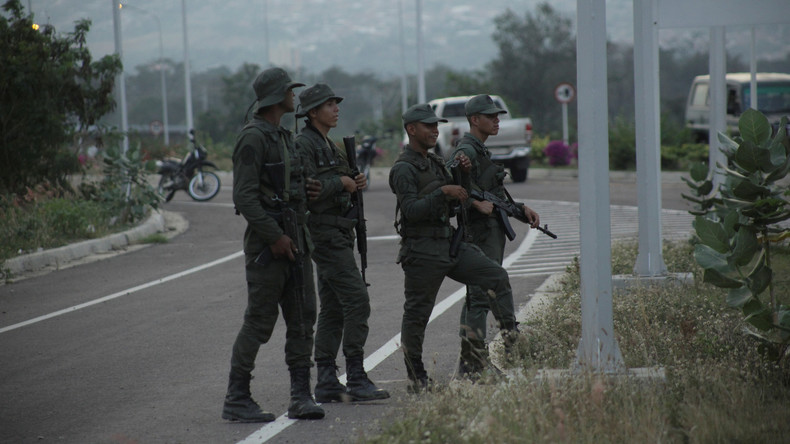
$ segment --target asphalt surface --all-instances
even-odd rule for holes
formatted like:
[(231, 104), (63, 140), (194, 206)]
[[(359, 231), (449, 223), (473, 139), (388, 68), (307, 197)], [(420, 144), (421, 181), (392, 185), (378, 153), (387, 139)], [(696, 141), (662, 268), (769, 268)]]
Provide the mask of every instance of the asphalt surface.
[[(393, 230), (394, 198), (386, 182), (386, 171), (378, 170), (365, 196), (369, 240), (368, 275), (372, 309), (366, 366), (371, 378), (394, 395), (388, 400), (370, 403), (324, 405), (328, 416), (320, 421), (291, 421), (280, 418), (270, 425), (229, 423), (220, 418), (229, 367), (230, 349), (241, 322), (246, 300), (241, 240), (245, 224), (242, 218), (234, 215), (228, 178), (224, 176), (222, 192), (211, 202), (196, 203), (180, 192), (164, 209), (164, 224), (172, 236), (168, 244), (118, 246), (110, 253), (95, 254), (78, 262), (20, 274), (15, 282), (0, 286), (0, 442), (119, 443), (341, 442), (385, 427), (412, 398), (406, 393), (405, 371), (397, 344), (402, 308), (402, 271), (394, 262), (398, 241)], [(526, 184), (508, 184), (511, 195), (536, 209), (559, 239), (528, 233), (524, 225), (514, 223), (518, 238), (507, 245), (508, 266), (517, 306), (524, 306), (546, 278), (562, 270), (578, 252), (578, 182), (570, 172), (542, 174), (535, 169)], [(426, 331), (425, 356), (431, 376), (441, 384), (451, 381), (459, 349), (457, 332), (463, 286), (448, 279), (440, 290), (434, 316)], [(289, 397), (288, 371), (283, 361), (284, 327), (279, 323), (270, 342), (261, 347), (251, 393), (264, 408), (279, 416), (286, 411)], [(636, 234), (636, 189), (632, 175), (613, 176), (610, 189), (613, 237)], [(686, 203), (679, 195), (686, 187), (674, 176), (667, 175), (662, 186), (665, 233), (682, 233), (689, 229)], [(338, 361), (344, 374), (342, 356)]]

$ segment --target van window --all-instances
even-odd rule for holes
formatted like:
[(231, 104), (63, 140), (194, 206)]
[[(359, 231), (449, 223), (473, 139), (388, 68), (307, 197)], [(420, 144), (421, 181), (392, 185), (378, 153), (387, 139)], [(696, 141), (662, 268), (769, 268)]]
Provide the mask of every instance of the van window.
[[(790, 112), (790, 82), (773, 82), (768, 84), (758, 83), (757, 91), (758, 109), (765, 114), (769, 114), (786, 113)], [(749, 84), (743, 86), (744, 101), (748, 104), (751, 100), (751, 89)]]
[(692, 97), (691, 106), (707, 106), (709, 101), (708, 90), (708, 84), (704, 83), (699, 83), (695, 86)]

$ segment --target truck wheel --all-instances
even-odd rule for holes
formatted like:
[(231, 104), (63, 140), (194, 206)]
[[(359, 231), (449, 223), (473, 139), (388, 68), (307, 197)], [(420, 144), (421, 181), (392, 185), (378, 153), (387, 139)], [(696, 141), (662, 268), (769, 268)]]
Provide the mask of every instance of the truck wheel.
[(520, 168), (514, 167), (510, 170), (512, 179), (516, 183), (521, 183), (526, 181), (527, 179), (528, 168), (526, 167)]

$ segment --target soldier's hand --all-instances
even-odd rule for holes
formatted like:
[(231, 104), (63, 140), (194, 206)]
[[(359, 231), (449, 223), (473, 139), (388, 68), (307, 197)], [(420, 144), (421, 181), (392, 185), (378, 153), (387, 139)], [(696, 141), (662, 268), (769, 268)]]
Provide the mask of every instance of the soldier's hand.
[(290, 237), (284, 234), (277, 239), (277, 240), (274, 244), (270, 245), (271, 252), (274, 258), (282, 258), (287, 257), (291, 261), (295, 261), (295, 254), (298, 254), (298, 250), (296, 246)]
[(357, 186), (357, 190), (362, 190), (366, 188), (367, 186), (367, 177), (363, 174), (361, 173), (354, 178)]
[(346, 176), (340, 176), (340, 179), (343, 186), (343, 190), (350, 193), (354, 193), (357, 189), (357, 184), (353, 178)]
[(463, 203), (468, 197), (466, 190), (462, 186), (456, 185), (445, 185), (440, 188), (445, 195), (450, 197), (450, 198), (459, 200)]
[(534, 229), (540, 226), (540, 221), (538, 213), (533, 210), (525, 205), (524, 208), (524, 213), (526, 217), (530, 222), (530, 227)]
[(322, 185), (320, 181), (311, 178), (307, 178), (305, 187), (307, 196), (309, 200), (315, 200), (320, 194), (322, 187)]
[(494, 206), (492, 202), (486, 201), (479, 201), (475, 200), (472, 205), (477, 211), (485, 215), (489, 215), (493, 212)]
[(469, 172), (471, 169), (472, 165), (470, 160), (465, 154), (461, 153), (459, 153), (456, 157), (455, 159), (459, 161), (459, 165), (464, 172)]

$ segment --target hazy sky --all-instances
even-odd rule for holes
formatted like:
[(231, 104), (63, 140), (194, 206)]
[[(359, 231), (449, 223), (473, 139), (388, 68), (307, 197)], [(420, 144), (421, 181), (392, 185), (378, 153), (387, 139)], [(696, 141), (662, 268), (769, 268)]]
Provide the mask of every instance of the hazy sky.
[[(406, 72), (417, 72), (416, 41), (416, 0), (186, 0), (189, 55), (192, 71), (199, 72), (213, 67), (226, 66), (234, 70), (245, 61), (265, 65), (267, 53), (272, 64), (293, 68), (301, 67), (315, 73), (337, 64), (352, 72), (362, 70), (395, 76), (400, 75), (399, 3), (402, 7)], [(494, 29), (493, 18), (509, 8), (521, 16), (527, 11), (534, 11), (540, 0), (422, 0), (426, 69), (440, 62), (457, 69), (478, 69), (495, 56), (495, 47), (490, 37)], [(184, 58), (182, 0), (128, 0), (129, 7), (122, 10), (122, 36), (125, 71), (133, 74), (135, 66), (153, 61), (159, 57), (159, 33), (153, 13), (160, 19), (163, 30), (164, 56), (179, 62)], [(114, 52), (112, 0), (21, 0), (24, 7), (31, 5), (36, 22), (53, 24), (59, 32), (73, 31), (73, 21), (87, 17), (93, 22), (87, 41), (95, 58)], [(607, 31), (612, 40), (633, 43), (632, 0), (608, 0), (607, 5)], [(660, 33), (662, 40), (707, 46), (707, 30), (699, 29), (681, 33)], [(748, 31), (741, 29), (727, 29), (727, 47), (748, 47)], [(790, 40), (790, 25), (765, 31), (758, 30), (758, 36), (786, 42)], [(551, 0), (552, 7), (575, 21), (576, 0)]]

